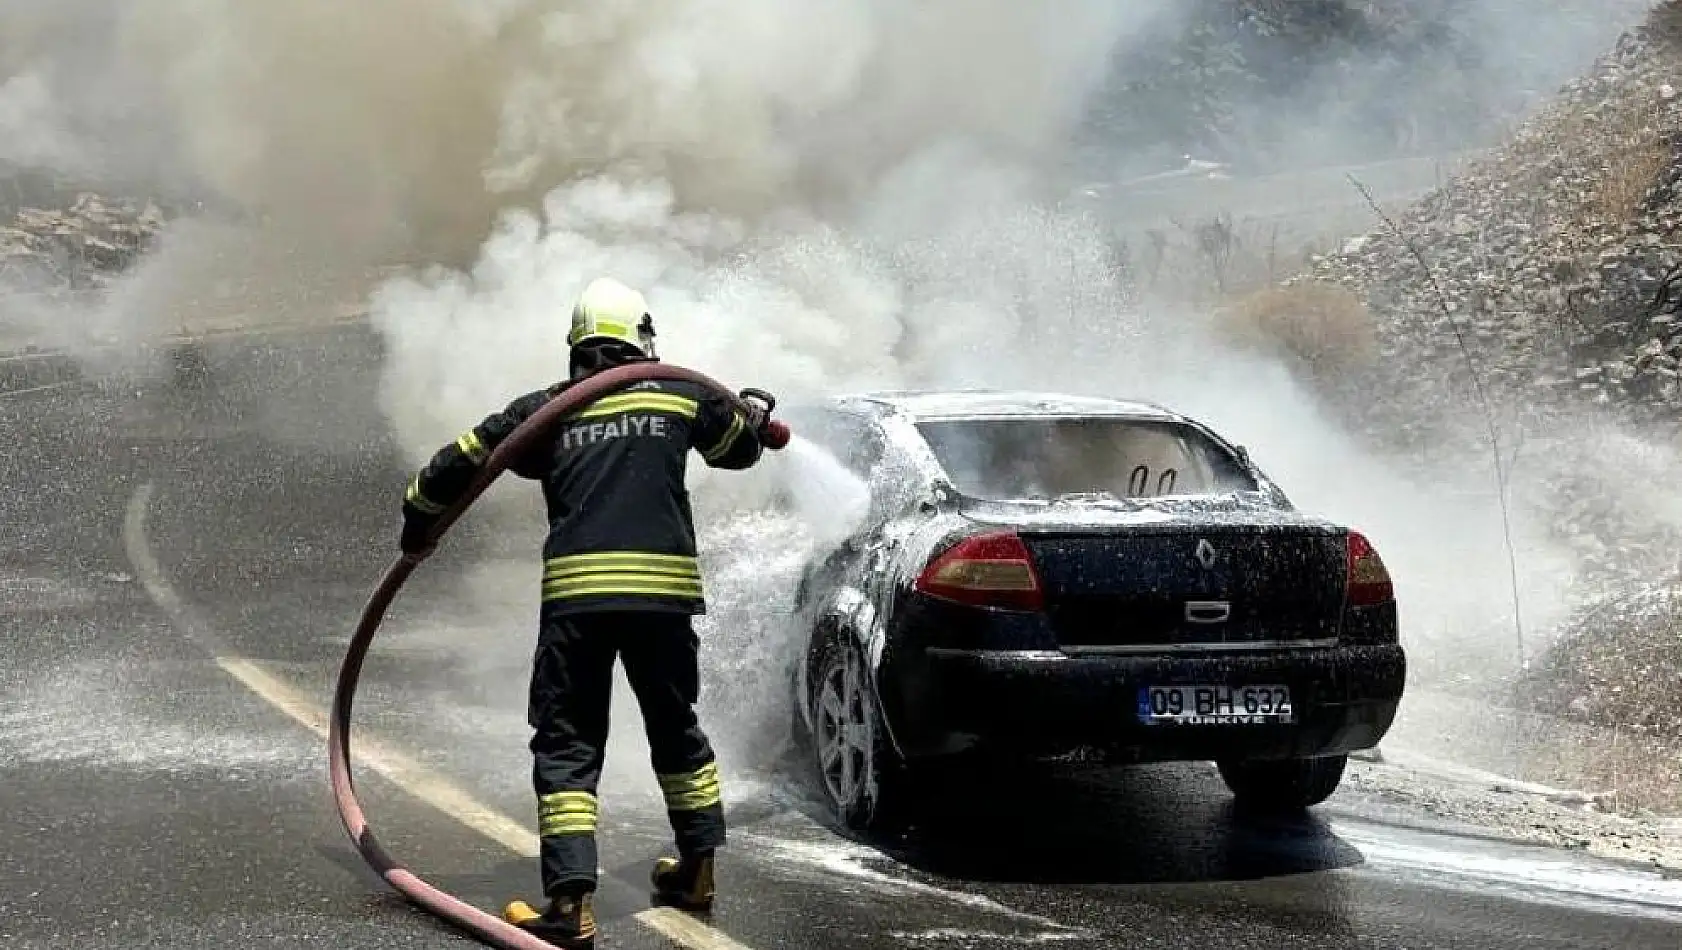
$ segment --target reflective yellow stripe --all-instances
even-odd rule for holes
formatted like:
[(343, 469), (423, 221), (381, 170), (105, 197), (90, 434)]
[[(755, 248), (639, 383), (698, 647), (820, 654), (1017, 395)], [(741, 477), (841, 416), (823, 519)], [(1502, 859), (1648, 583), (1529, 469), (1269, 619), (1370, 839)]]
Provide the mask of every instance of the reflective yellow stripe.
[(732, 423), (720, 441), (712, 448), (703, 452), (703, 458), (708, 461), (714, 461), (726, 453), (743, 431), (746, 423), (745, 418), (741, 412), (735, 411), (732, 415)]
[(633, 597), (669, 598), (681, 601), (692, 601), (704, 599), (702, 592), (676, 592), (668, 590), (630, 585), (621, 585), (596, 589), (579, 589), (562, 592), (545, 592), (541, 598), (541, 602), (551, 602), (590, 597)]
[(475, 432), (469, 430), (456, 440), (456, 444), (465, 455), (476, 464), (483, 464), (489, 454), (482, 441)]
[(581, 814), (560, 814), (547, 816), (540, 823), (540, 836), (545, 837), (595, 833), (598, 817), (594, 814)]
[(623, 595), (658, 596), (698, 599), (704, 595), (697, 557), (689, 556), (626, 551), (622, 552), (596, 552), (556, 557), (546, 561), (543, 579), (543, 600), (580, 597)]
[(545, 837), (562, 835), (594, 833), (597, 825), (598, 803), (596, 796), (587, 792), (570, 791), (553, 793), (539, 797), (540, 834)]
[(441, 514), (445, 510), (445, 506), (436, 503), (427, 498), (421, 493), (418, 474), (411, 480), (405, 495), (406, 501), (417, 509), (426, 514), (433, 515)]
[(558, 593), (546, 592), (541, 597), (541, 602), (550, 602), (591, 597), (620, 597), (633, 596), (667, 598), (683, 601), (703, 600), (703, 592), (682, 592), (628, 585), (595, 589), (581, 589)]
[(602, 565), (602, 567), (580, 567), (553, 573), (543, 573), (543, 583), (580, 583), (605, 577), (645, 577), (658, 583), (701, 583), (701, 575), (690, 570), (642, 570), (638, 568), (615, 565)]
[(669, 811), (697, 811), (721, 804), (721, 788), (716, 761), (703, 766), (693, 772), (659, 775), (658, 779)]
[(697, 564), (697, 558), (692, 555), (680, 555), (632, 551), (602, 551), (559, 556), (545, 560), (546, 567), (559, 567), (568, 565), (617, 559), (633, 559), (647, 563), (678, 564)]
[(633, 573), (622, 570), (605, 570), (598, 573), (588, 573), (579, 577), (566, 577), (543, 581), (543, 589), (554, 593), (581, 587), (601, 587), (607, 583), (636, 583), (645, 587), (658, 587), (667, 590), (700, 590), (701, 582), (692, 577), (660, 577), (651, 573)]
[(692, 556), (655, 554), (638, 552), (598, 552), (587, 554), (564, 556), (548, 559), (545, 563), (544, 577), (550, 580), (589, 571), (608, 570), (693, 578), (700, 577), (698, 559)]
[(717, 762), (710, 762), (691, 772), (658, 774), (657, 779), (663, 791), (667, 792), (688, 790), (700, 783), (710, 781), (716, 784), (718, 777)]
[(556, 568), (545, 568), (544, 580), (559, 580), (599, 572), (612, 572), (645, 574), (664, 578), (699, 579), (700, 573), (697, 564), (650, 564), (636, 559), (627, 558), (623, 559), (610, 559)]
[(662, 579), (645, 575), (625, 574), (604, 574), (576, 580), (547, 582), (543, 585), (543, 600), (593, 596), (632, 595), (666, 596), (684, 598), (700, 598), (703, 594), (703, 586), (699, 580)]
[(593, 334), (605, 334), (627, 341), (631, 341), (635, 339), (629, 326), (618, 322), (596, 319), (591, 318), (588, 324), (576, 327), (569, 334), (569, 344), (575, 344), (586, 335)]
[(580, 419), (593, 418), (633, 411), (670, 413), (693, 419), (697, 412), (697, 403), (694, 399), (674, 394), (643, 392), (609, 396), (596, 401), (575, 416)]

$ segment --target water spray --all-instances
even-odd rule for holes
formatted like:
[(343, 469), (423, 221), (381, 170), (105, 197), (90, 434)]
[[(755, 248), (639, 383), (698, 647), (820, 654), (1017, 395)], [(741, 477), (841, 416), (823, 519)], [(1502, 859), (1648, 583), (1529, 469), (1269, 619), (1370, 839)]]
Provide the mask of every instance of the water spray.
[[(330, 775), (336, 806), (345, 829), (362, 857), (388, 884), (417, 906), (494, 946), (518, 950), (554, 950), (550, 943), (440, 890), (399, 864), (378, 842), (357, 799), (352, 778), (349, 739), (351, 709), (363, 661), (389, 606), (425, 555), (404, 554), (388, 569), (367, 601), (341, 667), (331, 711), (329, 738)], [(742, 410), (769, 413), (775, 402), (766, 392), (746, 389), (740, 397), (705, 375), (681, 367), (651, 362), (633, 364), (605, 371), (567, 388), (520, 425), (494, 450), (461, 499), (447, 509), (434, 525), (425, 549), (429, 551), (511, 462), (546, 437), (568, 414), (627, 384), (644, 380), (690, 381), (727, 396)], [(792, 433), (782, 421), (768, 421), (760, 436), (765, 447), (778, 451), (787, 446)]]

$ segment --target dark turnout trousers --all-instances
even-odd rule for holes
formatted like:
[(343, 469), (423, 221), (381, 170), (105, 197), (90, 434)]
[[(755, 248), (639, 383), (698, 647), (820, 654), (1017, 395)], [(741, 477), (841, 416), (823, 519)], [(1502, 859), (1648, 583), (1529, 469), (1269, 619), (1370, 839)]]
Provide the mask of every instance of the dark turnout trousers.
[(531, 683), (528, 720), (533, 729), (534, 783), (538, 798), (542, 877), (546, 897), (594, 890), (597, 874), (597, 789), (604, 761), (615, 659), (621, 660), (645, 721), (653, 768), (658, 778), (680, 854), (706, 852), (725, 844), (725, 827), (715, 755), (694, 711), (699, 689), (698, 640), (687, 614), (663, 612), (562, 613), (546, 610), (543, 616)]

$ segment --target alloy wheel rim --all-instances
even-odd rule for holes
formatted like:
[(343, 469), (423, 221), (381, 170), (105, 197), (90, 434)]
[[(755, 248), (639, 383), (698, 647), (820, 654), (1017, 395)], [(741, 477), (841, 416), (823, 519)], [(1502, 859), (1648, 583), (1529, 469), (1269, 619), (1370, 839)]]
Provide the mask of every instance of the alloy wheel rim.
[(869, 780), (871, 724), (866, 712), (861, 672), (850, 650), (837, 662), (832, 662), (825, 674), (819, 693), (817, 715), (819, 726), (818, 752), (820, 769), (828, 792), (837, 804), (847, 806), (855, 802)]

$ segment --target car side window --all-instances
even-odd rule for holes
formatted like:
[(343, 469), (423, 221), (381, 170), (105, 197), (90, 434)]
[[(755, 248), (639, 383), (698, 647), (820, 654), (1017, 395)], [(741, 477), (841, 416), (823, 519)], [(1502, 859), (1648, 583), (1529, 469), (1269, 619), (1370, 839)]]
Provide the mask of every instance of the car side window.
[(884, 445), (881, 433), (869, 419), (856, 418), (849, 420), (850, 427), (848, 449), (842, 461), (850, 470), (861, 477), (868, 478), (884, 454)]
[(882, 437), (869, 419), (833, 410), (825, 409), (789, 419), (797, 432), (812, 441), (835, 457), (838, 462), (850, 472), (862, 478), (867, 478), (883, 453)]

